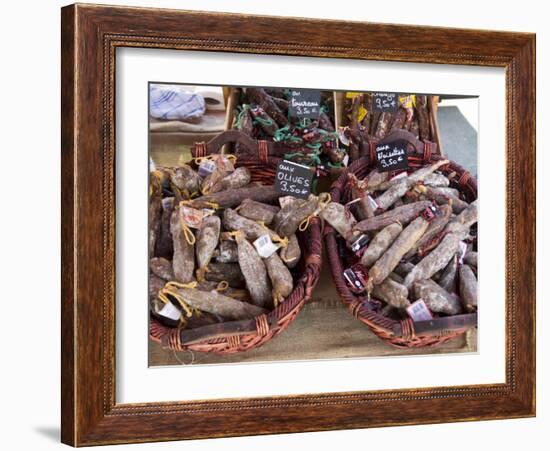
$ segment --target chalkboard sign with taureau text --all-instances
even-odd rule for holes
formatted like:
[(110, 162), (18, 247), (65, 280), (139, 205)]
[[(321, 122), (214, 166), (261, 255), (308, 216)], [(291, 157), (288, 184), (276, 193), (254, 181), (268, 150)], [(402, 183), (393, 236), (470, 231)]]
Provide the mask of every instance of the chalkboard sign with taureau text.
[(291, 117), (316, 119), (319, 117), (321, 106), (321, 94), (319, 90), (303, 89), (291, 89), (291, 96), (289, 106), (289, 114)]

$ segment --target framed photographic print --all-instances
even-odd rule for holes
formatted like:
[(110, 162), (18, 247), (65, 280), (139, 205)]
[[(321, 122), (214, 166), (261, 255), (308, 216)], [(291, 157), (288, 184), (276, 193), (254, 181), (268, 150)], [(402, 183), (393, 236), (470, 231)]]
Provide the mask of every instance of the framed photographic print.
[[(535, 37), (531, 34), (74, 4), (62, 9), (62, 442), (76, 446), (521, 417), (535, 415)], [(305, 33), (322, 27), (327, 33)]]

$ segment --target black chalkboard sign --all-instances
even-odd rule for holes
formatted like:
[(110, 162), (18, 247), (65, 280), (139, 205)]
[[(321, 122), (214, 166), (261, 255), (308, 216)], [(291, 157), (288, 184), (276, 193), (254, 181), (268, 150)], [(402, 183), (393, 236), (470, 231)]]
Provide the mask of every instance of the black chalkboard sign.
[(301, 89), (291, 89), (291, 94), (289, 106), (289, 114), (291, 117), (317, 119), (320, 113), (321, 94), (319, 90)]
[(284, 160), (278, 164), (275, 185), (276, 190), (283, 195), (290, 195), (301, 198), (307, 199), (311, 191), (311, 187), (314, 173), (306, 166), (285, 160)]
[(408, 169), (407, 145), (408, 145), (407, 141), (403, 139), (377, 145), (376, 150), (377, 163), (379, 170), (383, 172)]
[(398, 93), (382, 92), (376, 92), (372, 94), (373, 96), (373, 107), (374, 111), (383, 112), (393, 112), (397, 110), (399, 106), (399, 97)]

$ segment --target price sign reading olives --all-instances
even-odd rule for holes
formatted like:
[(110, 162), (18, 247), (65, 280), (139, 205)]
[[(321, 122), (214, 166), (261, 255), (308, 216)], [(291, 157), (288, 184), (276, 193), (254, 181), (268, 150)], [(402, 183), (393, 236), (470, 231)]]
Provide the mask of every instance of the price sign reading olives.
[(321, 94), (319, 90), (297, 89), (292, 89), (289, 106), (289, 114), (291, 117), (316, 119), (319, 117), (321, 105)]
[(397, 140), (389, 143), (376, 145), (376, 153), (378, 168), (383, 172), (408, 169), (407, 145), (407, 141), (403, 140)]
[(397, 110), (399, 106), (398, 93), (378, 92), (373, 93), (373, 110), (380, 112), (393, 112)]
[(290, 195), (301, 198), (307, 199), (311, 191), (311, 187), (314, 173), (306, 166), (285, 160), (278, 164), (275, 185), (276, 190), (283, 195)]

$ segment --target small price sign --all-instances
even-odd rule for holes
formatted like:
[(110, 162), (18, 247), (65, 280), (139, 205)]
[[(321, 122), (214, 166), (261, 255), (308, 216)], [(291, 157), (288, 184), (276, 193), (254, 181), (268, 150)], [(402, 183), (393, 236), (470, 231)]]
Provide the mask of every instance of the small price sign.
[(301, 89), (292, 89), (289, 106), (289, 115), (298, 118), (304, 118), (317, 119), (319, 116), (321, 108), (321, 93), (319, 90)]
[(399, 106), (399, 97), (397, 93), (381, 92), (374, 92), (373, 95), (373, 110), (380, 112), (393, 112), (397, 110)]
[(378, 169), (383, 172), (402, 170), (408, 169), (407, 145), (407, 141), (403, 140), (398, 140), (388, 143), (376, 145), (376, 153)]
[(277, 169), (275, 187), (276, 190), (283, 195), (290, 195), (301, 198), (306, 199), (308, 198), (311, 191), (311, 187), (314, 173), (306, 166), (285, 160), (279, 163)]

